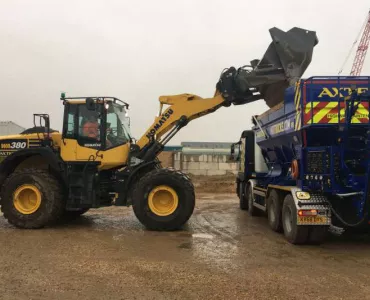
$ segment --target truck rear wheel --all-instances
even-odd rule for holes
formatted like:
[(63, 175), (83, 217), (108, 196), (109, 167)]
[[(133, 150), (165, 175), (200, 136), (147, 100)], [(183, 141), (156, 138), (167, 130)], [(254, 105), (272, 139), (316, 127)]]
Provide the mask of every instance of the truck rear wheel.
[(282, 226), (281, 218), (282, 212), (282, 204), (281, 206), (282, 201), (281, 201), (279, 193), (274, 189), (269, 193), (269, 195), (266, 201), (267, 201), (267, 209), (268, 221), (271, 229), (276, 232), (281, 232)]
[(195, 198), (194, 187), (188, 176), (178, 171), (166, 169), (157, 169), (150, 172), (140, 179), (134, 187), (133, 198), (133, 209), (136, 216), (140, 222), (150, 230), (164, 230), (168, 231), (180, 229), (188, 220), (192, 215), (195, 205)]
[(1, 203), (1, 210), (10, 224), (20, 228), (33, 229), (40, 228), (55, 222), (60, 218), (64, 210), (63, 191), (59, 181), (53, 175), (46, 171), (34, 168), (24, 169), (15, 172), (7, 178), (2, 188)]
[(303, 244), (307, 242), (308, 236), (308, 226), (297, 225), (297, 211), (292, 195), (288, 194), (284, 200), (282, 211), (282, 220), (285, 238), (291, 243), (294, 244)]

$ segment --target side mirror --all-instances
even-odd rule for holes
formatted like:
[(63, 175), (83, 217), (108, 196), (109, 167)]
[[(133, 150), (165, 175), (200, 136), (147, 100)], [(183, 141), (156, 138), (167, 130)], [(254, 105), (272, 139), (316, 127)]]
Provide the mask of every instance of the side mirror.
[(240, 157), (240, 146), (241, 142), (239, 140), (239, 142), (231, 144), (230, 151), (230, 160), (234, 161), (238, 161)]
[(137, 141), (135, 138), (131, 137), (131, 143), (136, 145)]
[(93, 98), (86, 98), (86, 105), (87, 109), (91, 111), (95, 111), (96, 110), (96, 106), (95, 102)]
[(229, 159), (232, 160), (236, 159), (235, 158), (235, 144), (232, 144), (230, 148), (230, 155)]

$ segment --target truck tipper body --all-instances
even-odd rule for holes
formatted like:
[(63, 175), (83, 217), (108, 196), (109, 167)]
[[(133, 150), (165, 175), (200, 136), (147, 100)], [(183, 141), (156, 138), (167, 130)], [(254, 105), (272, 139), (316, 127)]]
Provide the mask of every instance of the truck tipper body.
[(240, 208), (248, 211), (251, 216), (266, 212), (271, 229), (278, 232), (282, 231), (289, 242), (294, 244), (319, 243), (324, 241), (329, 228), (369, 228), (369, 200), (370, 145), (369, 98), (370, 77), (334, 77), (313, 77), (298, 80), (295, 85), (285, 89), (284, 100), (259, 116), (252, 116), (253, 127), (243, 132), (239, 142), (232, 145), (232, 156), (238, 160), (239, 168), (236, 180), (236, 191), (240, 200)]

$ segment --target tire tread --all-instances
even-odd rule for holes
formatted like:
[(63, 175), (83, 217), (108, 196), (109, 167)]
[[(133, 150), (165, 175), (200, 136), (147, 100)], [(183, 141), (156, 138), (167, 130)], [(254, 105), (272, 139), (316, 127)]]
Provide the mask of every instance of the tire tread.
[(1, 211), (9, 223), (15, 226), (20, 228), (31, 229), (36, 229), (56, 223), (61, 217), (64, 211), (65, 204), (63, 194), (62, 188), (58, 180), (51, 174), (46, 170), (34, 168), (21, 169), (23, 170), (16, 171), (9, 176), (5, 181), (2, 187), (1, 197), (4, 202), (4, 195), (8, 185), (18, 176), (22, 174), (28, 174), (32, 176), (38, 177), (39, 180), (43, 182), (44, 193), (48, 195), (54, 195), (55, 199), (53, 202), (53, 207), (49, 216), (45, 215), (43, 216), (42, 220), (37, 220), (33, 222), (28, 220), (29, 221), (22, 220), (18, 218), (8, 210), (8, 206), (1, 202)]
[[(160, 169), (155, 169), (151, 171), (146, 174), (134, 185), (133, 198), (133, 209), (136, 216), (141, 223), (149, 229), (153, 230), (162, 231), (170, 231), (179, 229), (191, 216), (193, 212), (195, 204), (195, 193), (194, 186), (189, 176), (180, 171), (174, 169), (166, 168)], [(185, 195), (189, 195), (192, 202), (191, 207), (185, 214), (175, 220), (176, 221), (165, 223), (155, 222), (151, 219), (141, 210), (137, 204), (138, 198), (141, 192), (145, 187), (147, 183), (158, 177), (171, 177), (171, 179), (177, 181), (181, 185)]]

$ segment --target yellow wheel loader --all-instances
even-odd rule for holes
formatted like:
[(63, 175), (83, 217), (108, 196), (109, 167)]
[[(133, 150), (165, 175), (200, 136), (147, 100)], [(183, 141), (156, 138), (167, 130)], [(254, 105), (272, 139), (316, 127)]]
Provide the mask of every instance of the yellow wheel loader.
[(213, 112), (223, 106), (238, 105), (264, 98), (269, 106), (273, 105), (281, 99), (285, 88), (295, 83), (310, 63), (313, 49), (317, 42), (316, 33), (295, 27), (286, 33), (274, 27), (269, 31), (273, 40), (261, 61), (253, 60), (251, 66), (236, 69), (232, 67), (223, 72), (217, 84), (214, 97), (205, 99), (195, 95), (187, 94), (159, 97), (160, 111), (154, 122), (139, 140), (135, 141), (131, 135), (127, 113), (129, 105), (114, 97), (83, 97), (69, 98), (62, 93), (61, 100), (64, 106), (63, 128), (61, 132), (50, 129), (49, 115), (45, 114), (34, 114), (34, 126), (18, 135), (0, 137), (0, 180), (1, 210), (8, 222), (20, 228), (40, 228), (52, 224), (62, 218), (74, 218), (93, 208), (115, 205), (120, 206), (133, 206), (133, 210), (139, 221), (149, 229), (156, 230), (173, 230), (181, 228), (192, 215), (195, 203), (194, 187), (188, 176), (176, 170), (162, 168), (157, 158), (166, 143), (183, 127), (192, 120)]

